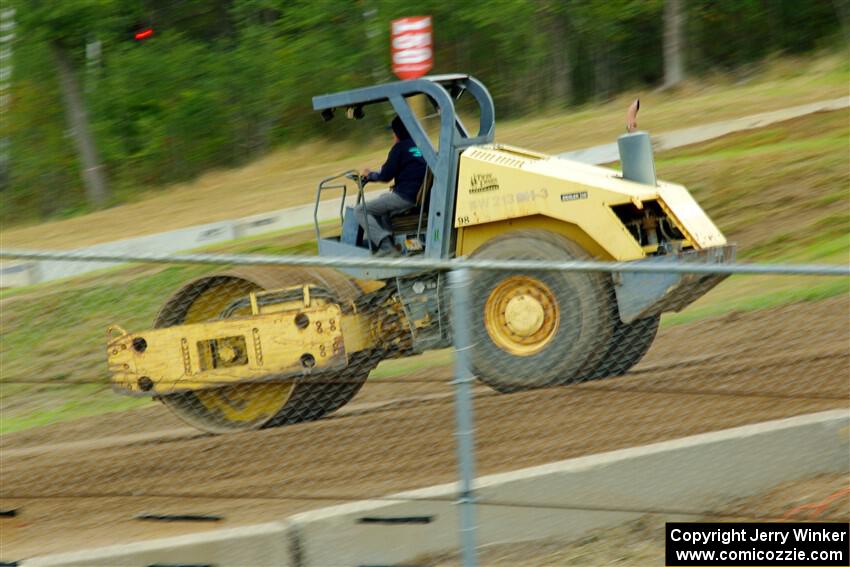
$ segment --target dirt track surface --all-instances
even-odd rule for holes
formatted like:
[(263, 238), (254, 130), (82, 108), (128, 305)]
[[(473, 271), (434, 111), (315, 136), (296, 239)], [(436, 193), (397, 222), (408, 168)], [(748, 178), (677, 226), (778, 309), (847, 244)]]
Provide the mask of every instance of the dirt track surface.
[[(34, 429), (0, 437), (0, 509), (18, 508), (17, 517), (0, 519), (0, 558), (6, 561), (49, 553), (270, 520), (308, 509), (454, 480), (455, 473), (454, 418), (450, 368), (431, 368), (394, 380), (372, 380), (349, 406), (330, 419), (278, 429), (213, 437), (187, 428), (159, 406)], [(475, 396), (477, 467), (481, 475), (761, 421), (849, 406), (850, 396), (850, 297), (747, 313), (737, 313), (692, 324), (663, 329), (646, 359), (624, 378), (501, 396), (481, 386)], [(224, 520), (212, 523), (153, 523), (133, 519), (140, 513), (218, 514)]]

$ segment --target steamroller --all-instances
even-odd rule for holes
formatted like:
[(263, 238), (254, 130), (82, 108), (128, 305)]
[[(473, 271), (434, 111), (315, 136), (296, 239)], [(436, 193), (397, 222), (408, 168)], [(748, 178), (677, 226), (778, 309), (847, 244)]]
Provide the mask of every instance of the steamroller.
[[(108, 329), (107, 359), (114, 389), (123, 394), (155, 398), (192, 426), (216, 434), (312, 421), (330, 414), (352, 399), (380, 360), (411, 356), (452, 345), (446, 273), (399, 261), (348, 269), (263, 267), (236, 268), (189, 281), (166, 300), (149, 330), (128, 332), (116, 324)], [(550, 263), (590, 259), (669, 266), (690, 262), (716, 264), (733, 261), (734, 249), (683, 186), (656, 179), (650, 138), (645, 132), (629, 131), (618, 139), (621, 169), (593, 166), (495, 142), (495, 116), (492, 98), (484, 85), (472, 76), (457, 73), (397, 82), (313, 97), (313, 107), (328, 122), (338, 113), (357, 120), (373, 105), (389, 106), (401, 118), (429, 167), (415, 205), (385, 220), (403, 257), (442, 260), (464, 257), (491, 261), (532, 260)], [(474, 372), (482, 382), (503, 393), (623, 375), (642, 358), (653, 342), (662, 312), (681, 310), (717, 284), (724, 276), (665, 271), (478, 270), (471, 271), (472, 300), (468, 312), (450, 314), (469, 318)], [(349, 170), (322, 179), (316, 191), (315, 229), (320, 257), (368, 258), (375, 252), (352, 207), (370, 198), (358, 173)], [(339, 226), (332, 230), (317, 220), (321, 198), (340, 196)], [(427, 130), (411, 107), (412, 96), (428, 102), (439, 124)], [(456, 112), (456, 104), (463, 96), (478, 113), (471, 130)]]

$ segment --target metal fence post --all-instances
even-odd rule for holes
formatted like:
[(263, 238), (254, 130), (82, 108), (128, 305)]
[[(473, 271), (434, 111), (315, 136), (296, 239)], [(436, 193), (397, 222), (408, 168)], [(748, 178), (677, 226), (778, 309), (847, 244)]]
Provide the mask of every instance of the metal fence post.
[(475, 567), (477, 563), (475, 534), (476, 528), (473, 482), (475, 477), (474, 462), (474, 421), (471, 389), (474, 377), (471, 367), (470, 354), (471, 340), (469, 330), (469, 297), (470, 271), (467, 267), (449, 272), (449, 282), (452, 295), (452, 325), (455, 350), (455, 395), (456, 433), (459, 475), (459, 532), (462, 559), (464, 567)]

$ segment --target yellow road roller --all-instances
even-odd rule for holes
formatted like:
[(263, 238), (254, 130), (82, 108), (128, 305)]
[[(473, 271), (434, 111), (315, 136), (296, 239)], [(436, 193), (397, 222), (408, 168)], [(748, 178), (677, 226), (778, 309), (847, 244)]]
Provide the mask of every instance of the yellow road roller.
[[(149, 330), (129, 333), (117, 325), (110, 327), (107, 354), (114, 390), (124, 394), (156, 398), (193, 427), (218, 434), (315, 420), (350, 402), (379, 361), (452, 346), (446, 274), (400, 261), (355, 268), (254, 267), (233, 269), (187, 282), (166, 301)], [(472, 76), (458, 74), (425, 77), (314, 97), (312, 106), (328, 121), (339, 112), (358, 119), (369, 105), (389, 104), (403, 122), (429, 167), (415, 205), (384, 220), (392, 227), (392, 239), (405, 258), (564, 261), (594, 259), (625, 262), (732, 262), (734, 249), (683, 186), (656, 180), (650, 139), (645, 132), (629, 132), (618, 139), (622, 172), (494, 143), (495, 111), (488, 89)], [(680, 310), (707, 292), (724, 277), (712, 274), (571, 271), (472, 270), (470, 318), (472, 364), (479, 379), (501, 393), (622, 375), (641, 359), (653, 342), (662, 312)], [(342, 172), (319, 182), (315, 202), (335, 191), (343, 193), (339, 229), (324, 235), (316, 215), (316, 235), (320, 257), (370, 257), (375, 252), (352, 207), (345, 207), (347, 191), (356, 192), (358, 204), (369, 197), (357, 172)], [(439, 132), (431, 137), (410, 107), (410, 97), (424, 97), (439, 121)], [(455, 102), (465, 94), (477, 108), (477, 125), (470, 130), (455, 110)]]

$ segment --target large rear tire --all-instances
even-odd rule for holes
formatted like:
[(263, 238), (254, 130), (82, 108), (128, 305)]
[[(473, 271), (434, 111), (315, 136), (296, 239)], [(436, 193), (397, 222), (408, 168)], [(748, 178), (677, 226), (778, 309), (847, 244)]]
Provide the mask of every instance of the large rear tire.
[(591, 380), (608, 377), (615, 377), (623, 375), (643, 358), (653, 343), (659, 327), (660, 315), (656, 315), (634, 321), (628, 324), (624, 323), (616, 316), (615, 327), (606, 352), (595, 370), (583, 379)]
[[(161, 401), (180, 418), (195, 427), (213, 433), (222, 433), (257, 429), (317, 419), (341, 407), (356, 395), (371, 370), (377, 363), (356, 354), (349, 358), (352, 364), (337, 375), (326, 375), (310, 379), (275, 379), (274, 375), (265, 377), (259, 384), (239, 384), (162, 396)], [(362, 293), (353, 283), (340, 273), (327, 269), (265, 267), (240, 269), (197, 279), (185, 285), (167, 301), (156, 318), (155, 328), (220, 319), (224, 316), (244, 315), (241, 311), (232, 311), (231, 306), (252, 292), (311, 284), (322, 288), (330, 293), (334, 301), (348, 306)]]
[[(481, 270), (474, 272), (472, 278), (471, 323), (473, 347), (471, 353), (473, 368), (480, 380), (500, 392), (510, 392), (573, 382), (596, 365), (604, 354), (613, 330), (611, 300), (608, 291), (606, 275), (601, 273), (570, 271), (543, 271), (535, 273)], [(564, 261), (589, 259), (587, 253), (575, 243), (559, 235), (541, 230), (510, 232), (487, 242), (472, 255), (475, 259)]]

